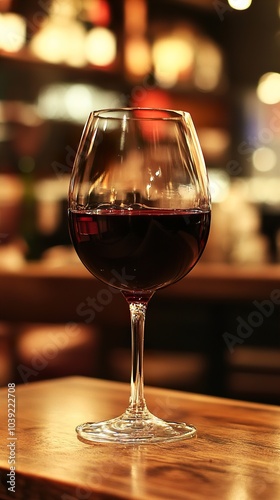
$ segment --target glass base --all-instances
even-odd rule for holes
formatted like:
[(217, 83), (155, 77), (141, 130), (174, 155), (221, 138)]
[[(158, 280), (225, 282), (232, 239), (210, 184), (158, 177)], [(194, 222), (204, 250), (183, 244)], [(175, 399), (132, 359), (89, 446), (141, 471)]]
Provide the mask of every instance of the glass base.
[(146, 444), (153, 443), (170, 442), (179, 440), (192, 438), (196, 436), (196, 427), (183, 423), (171, 422), (162, 420), (156, 417), (148, 411), (140, 415), (132, 416), (130, 411), (128, 410), (119, 417), (107, 421), (95, 422), (97, 423), (90, 422), (82, 424), (76, 427), (76, 431), (79, 437), (84, 441), (100, 443), (138, 444)]

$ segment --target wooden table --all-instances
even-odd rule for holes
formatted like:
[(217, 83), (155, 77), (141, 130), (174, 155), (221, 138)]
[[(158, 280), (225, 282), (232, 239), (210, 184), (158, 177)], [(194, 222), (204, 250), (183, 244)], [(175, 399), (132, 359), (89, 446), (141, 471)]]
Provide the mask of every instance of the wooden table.
[(77, 439), (74, 429), (75, 425), (84, 421), (106, 419), (121, 413), (128, 403), (129, 385), (79, 377), (32, 383), (16, 387), (16, 484), (15, 493), (6, 493), (7, 482), (9, 447), (7, 424), (7, 410), (8, 388), (0, 389), (0, 470), (1, 476), (0, 499), (95, 500), (103, 499), (152, 500), (207, 500), (280, 500), (280, 407), (241, 402), (146, 387), (146, 397), (149, 408), (159, 416), (168, 419), (185, 420), (197, 426), (199, 436), (195, 439), (166, 444), (130, 446), (108, 444), (85, 444)]

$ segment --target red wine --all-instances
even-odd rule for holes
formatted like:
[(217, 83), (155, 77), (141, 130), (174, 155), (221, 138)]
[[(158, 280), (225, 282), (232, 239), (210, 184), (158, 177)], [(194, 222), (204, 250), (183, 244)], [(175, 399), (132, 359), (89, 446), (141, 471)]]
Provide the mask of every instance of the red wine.
[(199, 259), (207, 242), (210, 223), (210, 213), (197, 210), (186, 211), (182, 210), (171, 210), (149, 209), (142, 208), (135, 210), (98, 210), (91, 212), (69, 211), (69, 224), (72, 241), (80, 260), (91, 273), (101, 280), (124, 291), (149, 291), (159, 289), (180, 279), (190, 271)]

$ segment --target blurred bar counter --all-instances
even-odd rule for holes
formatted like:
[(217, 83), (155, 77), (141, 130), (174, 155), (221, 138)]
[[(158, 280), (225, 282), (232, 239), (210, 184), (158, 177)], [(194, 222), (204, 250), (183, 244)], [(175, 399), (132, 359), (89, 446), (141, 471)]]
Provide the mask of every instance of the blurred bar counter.
[[(148, 306), (145, 340), (145, 378), (147, 384), (214, 395), (276, 404), (280, 404), (280, 264), (241, 265), (208, 263), (202, 260), (185, 279), (156, 293)], [(9, 375), (2, 375), (2, 384), (14, 378), (19, 383), (45, 378), (69, 375), (83, 375), (122, 381), (129, 381), (130, 359), (130, 331), (128, 305), (120, 293), (108, 287), (91, 276), (78, 261), (56, 265), (46, 262), (26, 263), (16, 270), (0, 269), (0, 325), (9, 325), (8, 340), (13, 359)], [(80, 335), (67, 338), (66, 349), (62, 349), (60, 343), (76, 324)]]
[[(122, 307), (118, 308), (121, 302), (126, 310), (126, 305), (121, 295), (115, 291), (110, 301), (110, 292), (101, 294), (105, 289), (110, 290), (108, 286), (93, 278), (82, 265), (74, 264), (55, 266), (40, 262), (26, 263), (21, 268), (14, 270), (0, 269), (0, 320), (5, 321), (73, 321), (82, 320), (82, 316), (77, 311), (78, 305), (88, 297), (100, 296), (100, 303), (104, 302), (104, 309), (111, 309), (118, 312), (114, 318), (110, 314), (103, 315), (101, 311), (97, 311), (96, 319), (108, 323), (123, 322)], [(175, 300), (217, 301), (221, 302), (265, 300), (271, 300), (271, 294), (280, 292), (280, 264), (261, 264), (248, 266), (220, 263), (209, 264), (201, 262), (182, 280), (156, 293), (159, 297)]]

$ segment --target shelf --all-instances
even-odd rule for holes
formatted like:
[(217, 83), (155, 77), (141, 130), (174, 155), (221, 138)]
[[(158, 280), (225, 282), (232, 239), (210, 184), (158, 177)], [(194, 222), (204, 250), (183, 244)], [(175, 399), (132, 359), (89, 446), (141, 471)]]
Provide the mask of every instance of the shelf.
[(104, 83), (104, 78), (114, 78), (114, 86), (124, 85), (124, 81), (117, 63), (106, 67), (95, 66), (90, 64), (82, 67), (76, 67), (65, 64), (58, 64), (47, 62), (33, 55), (29, 49), (25, 48), (16, 53), (8, 53), (0, 50), (0, 62), (6, 64), (10, 65), (20, 70), (24, 69), (25, 72), (29, 70), (56, 72), (57, 74), (57, 80), (61, 80), (61, 75), (66, 75), (68, 79), (76, 78), (81, 79), (83, 78), (87, 80), (94, 75), (96, 77)]
[[(103, 289), (109, 290), (107, 286), (91, 276), (79, 263), (75, 264), (54, 267), (50, 265), (39, 263), (29, 263), (16, 271), (0, 270), (0, 294), (2, 298), (0, 305), (0, 320), (5, 321), (30, 321), (47, 322), (84, 321), (84, 317), (79, 312), (87, 297), (101, 297)], [(244, 267), (225, 264), (210, 264), (202, 262), (185, 278), (175, 284), (157, 292), (159, 298), (174, 300), (183, 299), (195, 301), (206, 301), (216, 303), (246, 302), (269, 299), (273, 291), (279, 290), (280, 274), (280, 265), (272, 265), (250, 266)], [(96, 321), (105, 324), (126, 324), (128, 312), (126, 303), (120, 293), (112, 293), (112, 300), (96, 316)]]

